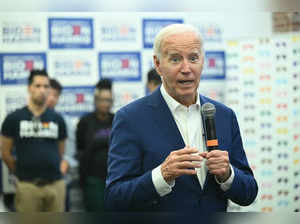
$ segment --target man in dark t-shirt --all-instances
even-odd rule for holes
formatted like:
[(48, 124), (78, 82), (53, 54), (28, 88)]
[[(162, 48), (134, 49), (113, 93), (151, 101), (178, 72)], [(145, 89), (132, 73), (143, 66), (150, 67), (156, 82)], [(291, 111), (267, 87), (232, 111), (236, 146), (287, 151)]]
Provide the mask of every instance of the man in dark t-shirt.
[[(28, 211), (32, 212), (51, 211), (64, 211), (65, 186), (60, 169), (60, 164), (64, 151), (64, 142), (67, 136), (65, 123), (62, 117), (53, 110), (47, 108), (46, 101), (49, 91), (49, 79), (45, 70), (32, 70), (29, 77), (28, 82), (29, 101), (28, 105), (8, 115), (3, 122), (1, 131), (2, 133), (2, 156), (4, 161), (10, 170), (17, 176), (16, 195), (15, 202), (16, 210), (22, 212)], [(12, 151), (15, 147), (16, 153), (16, 158), (13, 157)]]

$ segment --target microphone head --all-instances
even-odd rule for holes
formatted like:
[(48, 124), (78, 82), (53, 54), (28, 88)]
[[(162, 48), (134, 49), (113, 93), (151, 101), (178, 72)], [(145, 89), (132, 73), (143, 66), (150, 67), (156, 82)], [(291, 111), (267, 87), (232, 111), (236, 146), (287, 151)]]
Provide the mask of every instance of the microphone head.
[(206, 117), (213, 117), (215, 115), (216, 111), (216, 110), (215, 106), (211, 103), (206, 103), (204, 104), (203, 104), (201, 108), (202, 114)]

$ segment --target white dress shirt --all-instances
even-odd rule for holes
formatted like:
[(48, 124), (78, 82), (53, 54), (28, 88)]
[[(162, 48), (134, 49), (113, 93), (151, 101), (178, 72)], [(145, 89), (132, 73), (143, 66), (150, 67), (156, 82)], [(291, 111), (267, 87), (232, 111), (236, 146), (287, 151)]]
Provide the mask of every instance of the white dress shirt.
[[(201, 107), (200, 100), (198, 94), (197, 95), (196, 103), (191, 105), (187, 107), (181, 104), (174, 99), (168, 94), (163, 85), (161, 85), (160, 89), (161, 93), (169, 108), (172, 114), (174, 119), (183, 139), (186, 146), (195, 147), (201, 152), (206, 151), (205, 140), (203, 136), (203, 129), (201, 113)], [(167, 183), (164, 179), (161, 172), (161, 165), (152, 170), (152, 180), (156, 190), (161, 197), (171, 192), (173, 187), (175, 186), (175, 181), (170, 182), (172, 183)], [(207, 172), (207, 168), (205, 164), (205, 160), (203, 159), (201, 168), (196, 168), (198, 180), (203, 189)], [(234, 176), (234, 171), (230, 165), (231, 171), (231, 176), (224, 183), (220, 183), (216, 180), (220, 185), (221, 189), (225, 191), (229, 189), (232, 183)]]

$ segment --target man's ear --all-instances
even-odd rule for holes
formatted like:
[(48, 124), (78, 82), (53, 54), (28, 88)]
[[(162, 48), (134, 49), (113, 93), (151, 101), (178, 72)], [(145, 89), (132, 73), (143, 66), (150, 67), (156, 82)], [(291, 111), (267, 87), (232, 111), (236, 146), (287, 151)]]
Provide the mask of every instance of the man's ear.
[(161, 76), (160, 66), (160, 62), (156, 55), (154, 55), (153, 58), (154, 63), (155, 67), (156, 70), (159, 75)]

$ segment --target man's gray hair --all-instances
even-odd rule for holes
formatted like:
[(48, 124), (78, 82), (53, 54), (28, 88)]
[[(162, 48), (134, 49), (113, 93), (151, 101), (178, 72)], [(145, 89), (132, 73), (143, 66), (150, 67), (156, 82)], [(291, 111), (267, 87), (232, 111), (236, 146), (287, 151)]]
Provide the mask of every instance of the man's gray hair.
[(169, 36), (180, 33), (188, 32), (192, 32), (193, 33), (199, 38), (201, 46), (201, 54), (204, 53), (203, 48), (203, 43), (200, 32), (199, 31), (197, 28), (189, 24), (171, 24), (161, 29), (156, 36), (154, 41), (154, 45), (153, 48), (154, 54), (158, 59), (159, 61), (161, 54), (161, 44), (163, 40)]

